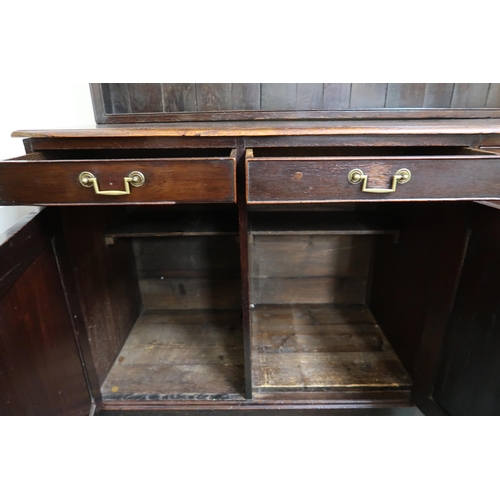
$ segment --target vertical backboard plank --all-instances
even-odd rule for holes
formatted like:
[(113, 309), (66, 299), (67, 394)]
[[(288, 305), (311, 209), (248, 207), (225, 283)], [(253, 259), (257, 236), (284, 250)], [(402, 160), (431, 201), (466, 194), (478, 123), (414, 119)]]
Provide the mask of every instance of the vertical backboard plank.
[(500, 108), (500, 83), (491, 83), (490, 86), (487, 98), (486, 105), (487, 108)]
[(197, 110), (196, 101), (196, 92), (194, 83), (162, 83), (163, 104), (165, 112), (193, 112)]
[(130, 101), (129, 88), (127, 83), (109, 83), (109, 88), (113, 113), (128, 113), (132, 112), (131, 105)]
[[(101, 109), (102, 109), (101, 113), (103, 112), (107, 114), (113, 113), (113, 110), (111, 98), (110, 83), (102, 83), (100, 84), (94, 84), (99, 86), (97, 91), (101, 93), (102, 98), (99, 100), (93, 97), (93, 102), (101, 103)], [(91, 91), (92, 93), (92, 86)]]
[(262, 83), (261, 88), (261, 110), (294, 110), (296, 106), (297, 96), (297, 83)]
[(196, 94), (198, 111), (218, 111), (231, 109), (231, 83), (196, 83)]
[(424, 101), (426, 85), (425, 83), (389, 83), (388, 86), (386, 104), (386, 108), (420, 108), (424, 106)]
[(296, 110), (321, 110), (323, 107), (323, 83), (297, 83), (297, 97)]
[(451, 105), (452, 108), (481, 108), (485, 107), (490, 83), (456, 83), (454, 89)]
[(260, 83), (232, 83), (232, 104), (231, 109), (238, 110), (260, 110)]
[(353, 83), (351, 89), (350, 108), (355, 109), (385, 108), (385, 103), (388, 83)]
[(131, 83), (128, 85), (130, 97), (131, 111), (137, 113), (146, 113), (163, 112), (163, 107), (161, 85), (160, 83)]
[(323, 109), (327, 110), (344, 109), (348, 109), (350, 106), (351, 83), (325, 83), (324, 86)]
[(452, 94), (453, 96), (454, 83), (427, 83), (426, 85), (424, 101), (424, 108), (449, 108), (451, 104)]

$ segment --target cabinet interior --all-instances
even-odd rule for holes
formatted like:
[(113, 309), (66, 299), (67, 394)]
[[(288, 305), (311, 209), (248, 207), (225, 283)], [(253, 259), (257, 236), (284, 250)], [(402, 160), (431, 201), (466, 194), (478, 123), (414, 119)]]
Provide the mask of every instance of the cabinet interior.
[(410, 390), (411, 380), (370, 310), (369, 305), (372, 277), (378, 242), (382, 238), (397, 246), (400, 232), (397, 222), (387, 213), (385, 217), (374, 211), (352, 210), (355, 206), (313, 211), (260, 210), (250, 214), (250, 285), (253, 387), (257, 397), (263, 398), (272, 393), (294, 392), (293, 398), (310, 397), (310, 391), (327, 397), (330, 392), (349, 390)]
[(186, 399), (233, 400), (244, 399), (244, 364), (241, 304), (241, 279), (236, 206), (216, 209), (185, 207), (162, 210), (130, 209), (125, 218), (107, 231), (108, 245), (125, 240), (131, 247), (141, 302), (141, 312), (101, 388), (104, 399)]

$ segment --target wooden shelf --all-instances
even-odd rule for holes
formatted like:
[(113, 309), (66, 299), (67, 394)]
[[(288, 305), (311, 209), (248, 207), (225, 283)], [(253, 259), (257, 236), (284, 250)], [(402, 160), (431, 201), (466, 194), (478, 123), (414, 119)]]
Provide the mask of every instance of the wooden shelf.
[(131, 213), (126, 219), (116, 226), (109, 229), (106, 233), (106, 238), (131, 237), (152, 237), (175, 236), (200, 236), (223, 235), (238, 235), (238, 222), (236, 210), (214, 210), (210, 211), (192, 210), (180, 211), (174, 210), (167, 212), (147, 213), (146, 217), (140, 213)]
[(287, 305), (258, 305), (252, 311), (253, 384), (255, 393), (323, 393), (343, 391), (409, 391), (413, 383), (367, 307), (363, 305), (348, 305), (344, 306), (291, 304)]
[(308, 211), (294, 212), (251, 212), (250, 217), (250, 234), (255, 235), (376, 235), (399, 234), (399, 230), (394, 222), (389, 222), (379, 214), (375, 212), (328, 212), (322, 211), (312, 212)]
[(244, 380), (243, 337), (241, 323), (241, 312), (236, 310), (211, 311), (201, 310), (145, 311), (138, 319), (102, 387), (103, 400), (157, 400), (244, 400)]

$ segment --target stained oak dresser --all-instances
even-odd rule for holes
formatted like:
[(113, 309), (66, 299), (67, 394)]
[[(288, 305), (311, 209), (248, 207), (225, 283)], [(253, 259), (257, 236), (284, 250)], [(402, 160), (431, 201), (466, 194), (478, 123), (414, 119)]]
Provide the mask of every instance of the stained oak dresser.
[[(0, 414), (298, 414), (336, 414), (346, 410), (418, 406), (425, 414), (500, 415), (500, 113), (487, 109), (380, 111), (252, 111), (228, 114), (221, 111), (185, 112), (184, 119), (164, 104), (157, 116), (148, 109), (123, 109), (123, 93), (105, 101), (111, 87), (93, 87), (97, 120), (106, 122), (85, 130), (16, 131), (13, 136), (25, 138), (26, 155), (0, 162), (0, 204), (40, 206), (2, 238), (0, 249)], [(178, 86), (168, 102), (181, 99)]]

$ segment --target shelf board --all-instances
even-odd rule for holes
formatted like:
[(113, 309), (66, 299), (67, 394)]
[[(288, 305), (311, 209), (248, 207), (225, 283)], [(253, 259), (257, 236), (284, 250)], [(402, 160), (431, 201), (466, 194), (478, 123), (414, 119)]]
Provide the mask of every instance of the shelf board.
[(394, 223), (389, 222), (379, 214), (375, 212), (328, 212), (322, 211), (312, 212), (308, 211), (292, 212), (254, 212), (250, 214), (249, 226), (251, 235), (362, 235), (398, 235), (399, 231)]
[(203, 211), (199, 210), (187, 210), (187, 211), (153, 212), (144, 214), (138, 213), (129, 214), (126, 220), (111, 228), (106, 233), (106, 238), (131, 237), (152, 237), (175, 236), (200, 236), (223, 235), (238, 235), (238, 220), (236, 211), (222, 210)]
[(241, 312), (237, 310), (188, 310), (158, 311), (150, 310), (143, 313), (136, 323), (102, 387), (102, 394), (105, 401), (120, 400), (143, 401), (194, 400), (220, 401), (225, 400), (244, 400), (244, 382), (243, 338), (241, 322)]
[(363, 305), (352, 306), (314, 305), (293, 304), (289, 305), (257, 305), (252, 311), (253, 384), (255, 393), (322, 393), (359, 390), (366, 391), (392, 391), (409, 390), (413, 383), (367, 307)]

